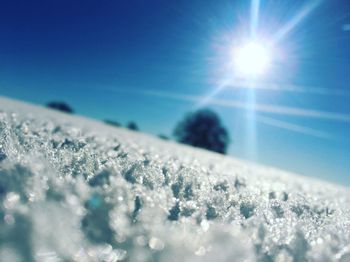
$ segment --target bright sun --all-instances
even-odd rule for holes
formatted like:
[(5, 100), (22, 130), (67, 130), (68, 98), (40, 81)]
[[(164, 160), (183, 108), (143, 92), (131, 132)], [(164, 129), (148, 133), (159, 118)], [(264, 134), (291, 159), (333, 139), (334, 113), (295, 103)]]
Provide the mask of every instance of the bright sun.
[(271, 60), (270, 54), (268, 49), (263, 45), (257, 42), (251, 41), (240, 47), (235, 50), (234, 55), (234, 61), (235, 69), (238, 75), (244, 77), (255, 77), (263, 75), (269, 67)]

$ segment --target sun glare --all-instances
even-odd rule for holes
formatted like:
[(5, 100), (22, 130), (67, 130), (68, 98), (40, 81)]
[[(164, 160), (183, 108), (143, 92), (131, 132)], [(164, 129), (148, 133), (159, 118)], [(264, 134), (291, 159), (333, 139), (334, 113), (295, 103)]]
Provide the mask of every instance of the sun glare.
[(238, 76), (245, 77), (256, 77), (265, 74), (270, 64), (271, 60), (270, 54), (268, 49), (263, 45), (257, 42), (252, 41), (236, 49), (234, 53), (234, 60), (235, 70)]

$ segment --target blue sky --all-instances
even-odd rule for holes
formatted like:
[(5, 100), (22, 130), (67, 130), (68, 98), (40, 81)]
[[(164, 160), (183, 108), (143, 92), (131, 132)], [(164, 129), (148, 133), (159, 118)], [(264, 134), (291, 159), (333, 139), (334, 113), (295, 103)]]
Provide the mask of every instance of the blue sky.
[[(184, 1), (120, 1), (116, 0), (96, 1), (11, 1), (2, 1), (0, 11), (0, 94), (19, 99), (41, 104), (54, 100), (65, 100), (80, 114), (99, 119), (111, 119), (124, 123), (135, 120), (142, 130), (149, 133), (171, 135), (173, 128), (185, 113), (201, 106), (209, 107), (219, 113), (232, 138), (229, 154), (311, 176), (350, 185), (350, 86), (350, 4), (348, 0), (326, 1), (256, 1)], [(254, 82), (255, 89), (247, 88), (247, 81), (237, 81), (230, 69), (229, 48), (252, 36), (252, 3), (259, 3), (254, 36), (260, 39), (276, 41), (273, 51), (275, 58), (267, 75)]]

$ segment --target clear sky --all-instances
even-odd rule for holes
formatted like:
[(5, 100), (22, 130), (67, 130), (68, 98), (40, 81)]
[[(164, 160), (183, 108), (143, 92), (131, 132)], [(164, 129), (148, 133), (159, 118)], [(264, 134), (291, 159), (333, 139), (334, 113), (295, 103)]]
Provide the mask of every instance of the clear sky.
[[(350, 185), (350, 0), (310, 0), (306, 1), (240, 0), (209, 1), (197, 0), (162, 1), (76, 0), (29, 1), (7, 0), (0, 3), (0, 94), (6, 96), (41, 104), (54, 100), (65, 100), (80, 114), (99, 119), (111, 119), (124, 123), (133, 120), (147, 133), (171, 135), (173, 128), (185, 113), (202, 106), (212, 108), (220, 115), (232, 138), (229, 153), (235, 156), (278, 167), (283, 169), (340, 183)], [(238, 78), (232, 67), (232, 49), (252, 37), (270, 44), (271, 64), (265, 75), (253, 80)]]

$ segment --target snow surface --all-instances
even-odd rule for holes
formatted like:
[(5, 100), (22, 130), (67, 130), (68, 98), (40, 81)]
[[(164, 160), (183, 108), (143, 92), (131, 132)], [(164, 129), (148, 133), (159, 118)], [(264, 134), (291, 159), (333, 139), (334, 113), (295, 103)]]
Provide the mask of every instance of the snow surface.
[(57, 112), (0, 97), (0, 255), (1, 261), (235, 261), (350, 261), (350, 190), (347, 188), (265, 167), (250, 164), (240, 160), (158, 139), (147, 135), (109, 126), (98, 122)]

